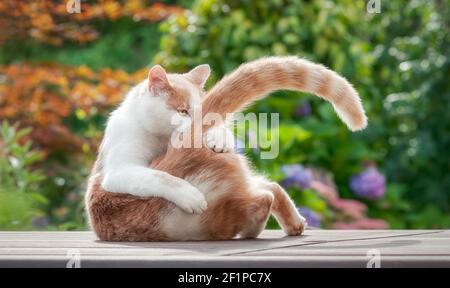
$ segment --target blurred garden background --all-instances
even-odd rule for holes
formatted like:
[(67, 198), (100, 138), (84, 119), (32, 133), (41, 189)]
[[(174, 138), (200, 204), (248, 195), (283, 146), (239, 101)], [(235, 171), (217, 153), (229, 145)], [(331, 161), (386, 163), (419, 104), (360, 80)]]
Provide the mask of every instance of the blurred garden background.
[[(259, 160), (259, 149), (244, 149), (240, 152), (250, 156), (257, 170), (265, 173), (285, 186), (313, 227), (342, 229), (409, 228), (450, 228), (450, 0), (380, 0), (380, 13), (368, 11), (364, 0), (241, 0), (184, 0), (161, 1), (129, 0), (81, 1), (80, 13), (76, 13), (76, 1), (29, 1), (1, 0), (0, 7), (0, 230), (76, 230), (87, 229), (83, 208), (83, 198), (88, 173), (96, 154), (108, 114), (131, 86), (144, 78), (150, 66), (158, 62), (170, 71), (183, 72), (199, 64), (209, 63), (214, 71), (208, 87), (242, 62), (270, 55), (297, 55), (326, 65), (348, 78), (360, 93), (369, 118), (369, 126), (364, 132), (352, 133), (340, 122), (330, 105), (311, 95), (284, 91), (276, 93), (252, 107), (251, 112), (280, 112), (280, 156), (273, 160)], [(275, 222), (270, 220), (269, 227), (276, 228)], [(250, 131), (249, 138), (256, 136)]]

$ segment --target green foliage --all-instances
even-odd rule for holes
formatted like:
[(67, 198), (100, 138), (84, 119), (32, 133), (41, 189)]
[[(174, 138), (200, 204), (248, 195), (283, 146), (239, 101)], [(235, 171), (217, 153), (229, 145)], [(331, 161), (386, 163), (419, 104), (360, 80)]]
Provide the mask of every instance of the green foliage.
[(32, 149), (30, 141), (24, 141), (26, 136), (31, 131), (28, 129), (18, 129), (17, 125), (11, 126), (5, 121), (3, 121), (0, 132), (0, 217), (0, 229), (14, 230), (21, 229), (26, 229), (31, 227), (31, 218), (41, 213), (40, 208), (47, 203), (47, 199), (39, 193), (39, 183), (45, 178), (41, 172), (32, 169), (33, 164), (41, 159), (41, 154), (37, 151)]
[(372, 108), (380, 117), (375, 119), (378, 123), (376, 137), (388, 141), (378, 144), (385, 155), (385, 167), (392, 180), (406, 184), (405, 198), (414, 199), (416, 208), (424, 208), (425, 214), (430, 204), (440, 207), (442, 212), (448, 212), (450, 208), (450, 161), (450, 118), (449, 109), (450, 86), (448, 79), (450, 72), (450, 16), (448, 12), (448, 1), (409, 2), (406, 6), (396, 1), (387, 7), (393, 11), (399, 11), (398, 15), (378, 23), (379, 30), (374, 33), (374, 41), (378, 43), (373, 53), (377, 58), (374, 68), (374, 82), (379, 88), (377, 93), (385, 96), (382, 102), (374, 103)]
[[(444, 13), (448, 8), (446, 1), (383, 1), (381, 14), (367, 14), (364, 1), (307, 1), (297, 0), (289, 1), (271, 0), (267, 1), (197, 0), (190, 11), (162, 24), (161, 52), (154, 59), (171, 69), (183, 71), (201, 63), (210, 63), (214, 71), (212, 83), (243, 62), (268, 55), (297, 55), (325, 64), (345, 76), (354, 84), (361, 95), (370, 120), (370, 125), (366, 131), (352, 134), (340, 123), (330, 105), (308, 95), (290, 92), (279, 92), (256, 104), (251, 110), (257, 112), (279, 112), (281, 116), (280, 140), (281, 146), (280, 156), (274, 161), (253, 160), (258, 169), (277, 177), (280, 165), (289, 163), (303, 163), (325, 168), (331, 171), (343, 197), (354, 197), (347, 186), (351, 175), (361, 170), (365, 161), (376, 161), (387, 177), (388, 185), (386, 198), (376, 203), (369, 203), (370, 215), (387, 219), (394, 228), (449, 227), (447, 214), (450, 209), (450, 177), (449, 172), (450, 146), (449, 81), (449, 29), (450, 13)], [(312, 101), (312, 115), (307, 118), (295, 116), (295, 108), (306, 100)], [(303, 202), (315, 201), (307, 192), (291, 191), (296, 199)]]

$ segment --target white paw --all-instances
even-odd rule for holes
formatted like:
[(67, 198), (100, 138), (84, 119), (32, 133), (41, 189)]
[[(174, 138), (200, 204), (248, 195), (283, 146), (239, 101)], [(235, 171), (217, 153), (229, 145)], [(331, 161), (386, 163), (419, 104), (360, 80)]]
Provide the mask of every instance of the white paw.
[(192, 214), (200, 214), (204, 212), (207, 208), (207, 203), (204, 195), (199, 190), (192, 186), (188, 186), (183, 188), (178, 191), (176, 197), (173, 201), (176, 205), (186, 212)]
[(217, 126), (208, 130), (205, 136), (205, 143), (207, 147), (215, 152), (220, 153), (226, 153), (234, 151), (234, 137), (230, 130), (223, 126)]

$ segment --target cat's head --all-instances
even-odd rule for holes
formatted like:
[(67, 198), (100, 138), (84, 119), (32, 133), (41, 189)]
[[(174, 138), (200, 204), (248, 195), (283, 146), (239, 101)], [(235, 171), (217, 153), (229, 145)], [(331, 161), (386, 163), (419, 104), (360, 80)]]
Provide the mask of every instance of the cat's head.
[(208, 64), (204, 64), (196, 67), (187, 73), (183, 74), (178, 74), (166, 73), (163, 67), (156, 65), (150, 69), (146, 82), (143, 89), (145, 90), (139, 102), (139, 116), (144, 125), (151, 131), (169, 135), (178, 127), (181, 125), (185, 126), (190, 124), (195, 110), (201, 107), (201, 103), (204, 93), (204, 86), (210, 74), (210, 68)]

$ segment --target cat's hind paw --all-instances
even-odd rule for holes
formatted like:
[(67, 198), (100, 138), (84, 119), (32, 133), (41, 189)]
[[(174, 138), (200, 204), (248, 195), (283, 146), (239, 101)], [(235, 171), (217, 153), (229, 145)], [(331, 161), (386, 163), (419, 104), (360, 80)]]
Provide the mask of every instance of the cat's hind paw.
[(285, 227), (284, 228), (286, 234), (290, 236), (297, 236), (301, 235), (306, 228), (307, 226), (307, 222), (305, 218), (299, 214), (298, 213), (298, 218), (294, 221)]

